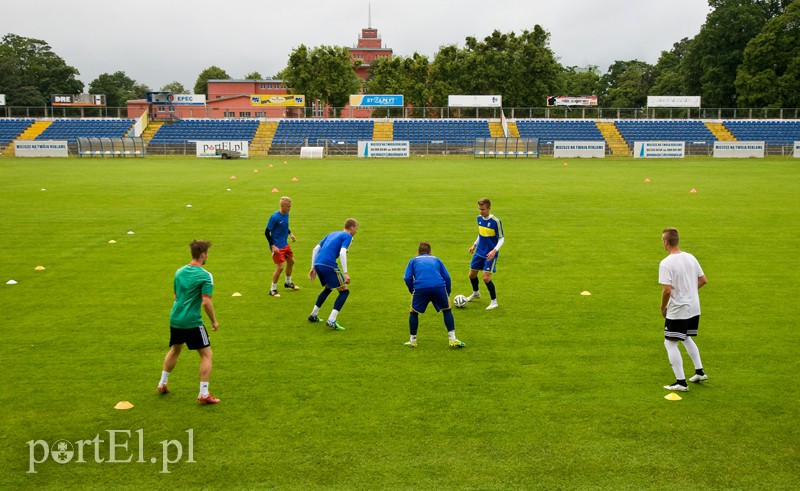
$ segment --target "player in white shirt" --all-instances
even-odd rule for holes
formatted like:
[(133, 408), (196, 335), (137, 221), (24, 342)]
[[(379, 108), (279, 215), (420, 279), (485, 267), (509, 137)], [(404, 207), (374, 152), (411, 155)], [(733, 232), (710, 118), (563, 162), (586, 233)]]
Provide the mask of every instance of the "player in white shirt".
[(676, 383), (663, 387), (668, 390), (687, 391), (688, 387), (684, 373), (682, 357), (679, 348), (679, 342), (683, 344), (695, 367), (695, 375), (688, 380), (695, 383), (708, 379), (704, 371), (698, 347), (691, 338), (697, 336), (700, 316), (699, 289), (708, 282), (698, 260), (691, 254), (680, 250), (678, 230), (674, 228), (666, 228), (662, 233), (663, 246), (669, 255), (659, 263), (659, 282), (662, 286), (661, 312), (665, 320), (664, 328), (665, 344), (669, 360), (676, 378)]

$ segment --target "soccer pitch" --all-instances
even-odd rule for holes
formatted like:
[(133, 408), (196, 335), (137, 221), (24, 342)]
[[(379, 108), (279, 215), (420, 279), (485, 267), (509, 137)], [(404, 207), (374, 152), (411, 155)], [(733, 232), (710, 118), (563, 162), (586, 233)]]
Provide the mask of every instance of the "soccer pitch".
[[(689, 158), (678, 160), (475, 160), (470, 157), (416, 157), (405, 160), (329, 159), (314, 161), (283, 157), (233, 161), (149, 157), (143, 160), (0, 159), (2, 342), (0, 488), (164, 489), (795, 489), (800, 471), (800, 416), (798, 338), (800, 163), (796, 159), (728, 160)], [(491, 197), (493, 213), (502, 219), (506, 237), (495, 276), (500, 308), (487, 312), (488, 295), (455, 312), (456, 332), (467, 348), (451, 351), (441, 317), (430, 309), (420, 316), (419, 348), (407, 349), (409, 295), (401, 278), (420, 241), (429, 241), (453, 277), (453, 294), (468, 294), (469, 247), (476, 236), (477, 199)], [(671, 402), (662, 386), (674, 380), (663, 344), (658, 263), (665, 256), (660, 231), (669, 225), (681, 230), (681, 247), (697, 256), (710, 282), (700, 292), (703, 313), (697, 342), (710, 379)], [(210, 391), (223, 401), (214, 407), (196, 404), (198, 357), (186, 349), (170, 379), (171, 394), (160, 396), (155, 391), (167, 346), (173, 272), (190, 259), (188, 244), (193, 238), (213, 241), (207, 266), (215, 278), (214, 303), (221, 328), (210, 336), (215, 358)], [(348, 256), (352, 293), (338, 319), (348, 330), (338, 333), (306, 319), (321, 288), (306, 278), (313, 247), (328, 231), (340, 230), (349, 216), (361, 224)], [(291, 196), (297, 291), (282, 290), (280, 300), (267, 295), (273, 266), (262, 230), (282, 195)], [(56, 460), (59, 449), (74, 452), (65, 463)], [(133, 409), (114, 410), (118, 401), (131, 401)], [(334, 300), (329, 298), (320, 315), (327, 316)], [(692, 364), (682, 349), (687, 374)]]

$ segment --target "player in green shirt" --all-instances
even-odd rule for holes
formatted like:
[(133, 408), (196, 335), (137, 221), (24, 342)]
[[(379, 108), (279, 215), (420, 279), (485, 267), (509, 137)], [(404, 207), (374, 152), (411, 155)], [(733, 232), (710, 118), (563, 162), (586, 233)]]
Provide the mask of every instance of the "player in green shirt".
[(176, 365), (184, 343), (191, 350), (196, 350), (200, 356), (200, 392), (198, 398), (199, 404), (216, 404), (221, 400), (213, 397), (208, 390), (212, 364), (212, 354), (209, 338), (201, 316), (201, 305), (210, 319), (213, 331), (217, 331), (219, 324), (216, 318), (211, 298), (213, 293), (213, 275), (202, 267), (206, 262), (211, 242), (194, 240), (190, 245), (192, 260), (189, 264), (178, 269), (175, 274), (174, 283), (175, 298), (170, 317), (170, 349), (164, 360), (161, 379), (156, 390), (162, 394), (170, 393), (167, 387), (169, 375)]

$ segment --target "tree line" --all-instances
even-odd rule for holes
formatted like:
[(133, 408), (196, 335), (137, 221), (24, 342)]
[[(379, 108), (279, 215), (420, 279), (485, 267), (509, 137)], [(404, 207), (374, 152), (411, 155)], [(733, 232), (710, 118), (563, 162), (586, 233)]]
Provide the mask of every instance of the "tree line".
[[(600, 107), (644, 107), (648, 95), (701, 95), (704, 107), (800, 107), (800, 0), (708, 0), (711, 9), (697, 36), (677, 41), (668, 52), (663, 50), (655, 66), (639, 60), (616, 60), (603, 74), (597, 66), (581, 67), (561, 65), (549, 45), (550, 34), (538, 25), (519, 34), (495, 31), (481, 40), (468, 36), (463, 46), (453, 44), (442, 46), (432, 59), (419, 53), (374, 61), (368, 80), (363, 85), (355, 73), (348, 48), (339, 46), (297, 47), (290, 53), (286, 67), (274, 77), (310, 101), (318, 100), (323, 104), (342, 108), (358, 90), (379, 94), (404, 94), (406, 103), (419, 108), (447, 106), (448, 94), (501, 94), (506, 107), (542, 107), (548, 95), (598, 96)], [(45, 41), (6, 34), (0, 44), (0, 93), (5, 93), (8, 106), (39, 106), (48, 104), (50, 94), (76, 94), (85, 91), (77, 70), (55, 54)], [(122, 107), (128, 99), (142, 99), (151, 89), (119, 71), (100, 75), (88, 85), (88, 93), (105, 94), (108, 107)], [(231, 79), (226, 71), (214, 65), (199, 73), (193, 93), (206, 94), (208, 79)], [(180, 82), (172, 82), (160, 88), (175, 93), (188, 93)], [(255, 80), (264, 78), (255, 70), (242, 78)]]

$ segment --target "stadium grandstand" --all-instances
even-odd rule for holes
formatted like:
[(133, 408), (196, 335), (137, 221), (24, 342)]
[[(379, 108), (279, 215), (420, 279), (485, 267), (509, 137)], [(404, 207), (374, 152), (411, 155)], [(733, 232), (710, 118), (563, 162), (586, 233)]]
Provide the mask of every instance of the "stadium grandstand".
[(682, 141), (689, 145), (711, 145), (718, 139), (703, 122), (694, 120), (684, 121), (668, 120), (664, 121), (654, 120), (619, 120), (614, 122), (621, 135), (629, 145), (636, 141)]
[(119, 138), (127, 135), (136, 120), (130, 119), (56, 119), (34, 139), (39, 140), (63, 140), (74, 145), (79, 137), (94, 138)]
[(360, 141), (371, 140), (373, 137), (374, 121), (370, 119), (337, 120), (329, 119), (292, 119), (284, 119), (279, 122), (275, 135), (272, 140), (272, 145), (300, 145), (304, 144), (317, 145), (327, 142), (337, 144), (355, 145)]
[(595, 122), (591, 120), (564, 120), (551, 119), (547, 120), (517, 120), (516, 124), (519, 132), (519, 136), (525, 138), (539, 138), (541, 144), (550, 144), (557, 140), (576, 141), (574, 140), (589, 141), (603, 141), (604, 137), (598, 128)]
[(252, 141), (260, 122), (252, 119), (232, 120), (206, 119), (186, 119), (161, 126), (149, 142), (150, 145), (184, 145), (192, 141), (203, 140), (233, 140)]
[(412, 144), (427, 144), (432, 143), (460, 145), (471, 144), (478, 138), (487, 138), (491, 137), (488, 120), (439, 119), (435, 120), (427, 119), (423, 120), (416, 119), (398, 120), (393, 123), (393, 140), (408, 141)]
[(16, 118), (2, 118), (0, 121), (0, 148), (7, 146), (18, 137), (29, 127), (36, 121), (34, 119), (26, 118), (22, 119)]
[(800, 141), (800, 121), (792, 120), (794, 121), (740, 121), (723, 121), (724, 126), (734, 135), (737, 140), (744, 141), (763, 141), (768, 145), (793, 145), (795, 141)]

